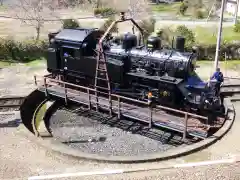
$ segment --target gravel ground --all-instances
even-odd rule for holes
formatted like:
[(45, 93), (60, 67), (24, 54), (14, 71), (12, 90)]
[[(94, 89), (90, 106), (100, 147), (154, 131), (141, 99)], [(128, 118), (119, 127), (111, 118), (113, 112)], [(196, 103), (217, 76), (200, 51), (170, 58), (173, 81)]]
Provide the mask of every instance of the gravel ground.
[(43, 63), (41, 64), (37, 64), (33, 66), (27, 66), (23, 64), (22, 64), (11, 66), (7, 68), (0, 69), (0, 96), (11, 95), (16, 95), (23, 96), (27, 95), (35, 89), (36, 89), (33, 76), (35, 75), (40, 76), (47, 74), (46, 67), (47, 66)]
[[(116, 118), (110, 119), (102, 114), (98, 114), (94, 112), (85, 111), (81, 110), (76, 113), (73, 113), (63, 109), (59, 109), (61, 110), (57, 110), (51, 119), (51, 127), (53, 131), (53, 136), (58, 140), (65, 143), (71, 147), (79, 150), (83, 152), (97, 154), (105, 156), (111, 155), (118, 156), (137, 156), (146, 155), (150, 153), (163, 152), (173, 148), (186, 145), (181, 142), (182, 137), (176, 134), (165, 132), (161, 130), (157, 129), (149, 129), (146, 125), (122, 119), (121, 121)], [(188, 142), (189, 144), (194, 142)]]

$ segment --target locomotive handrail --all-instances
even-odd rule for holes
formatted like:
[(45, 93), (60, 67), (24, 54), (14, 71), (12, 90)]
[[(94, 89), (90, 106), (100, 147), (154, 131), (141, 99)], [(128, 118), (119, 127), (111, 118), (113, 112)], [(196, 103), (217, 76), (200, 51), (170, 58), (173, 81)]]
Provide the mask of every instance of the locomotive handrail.
[[(171, 108), (159, 105), (155, 106), (159, 109), (162, 109), (171, 111), (179, 113), (183, 115), (187, 115), (186, 114), (189, 116), (196, 117), (194, 118), (199, 118), (204, 120), (208, 120), (208, 118), (207, 117), (195, 114), (183, 111)], [(46, 78), (46, 76), (44, 76), (45, 82), (48, 79), (53, 82), (58, 83), (60, 83), (64, 85), (64, 84), (67, 85), (74, 87), (75, 87), (87, 90), (94, 92), (98, 91), (97, 90), (87, 87), (74, 84), (59, 80), (53, 79), (49, 77), (48, 78), (48, 74)], [(146, 102), (134, 99), (119, 95), (115, 94), (111, 94), (112, 97), (113, 95), (113, 97), (122, 99), (127, 100), (134, 102), (140, 103), (144, 105), (148, 105), (148, 103)], [(48, 84), (47, 81), (46, 84)]]

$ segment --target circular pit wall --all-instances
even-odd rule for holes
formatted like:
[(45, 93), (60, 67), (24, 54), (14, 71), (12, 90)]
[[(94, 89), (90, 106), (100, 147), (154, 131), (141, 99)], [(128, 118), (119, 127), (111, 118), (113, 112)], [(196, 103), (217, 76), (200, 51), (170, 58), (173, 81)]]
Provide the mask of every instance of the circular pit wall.
[(203, 140), (191, 138), (182, 141), (182, 134), (175, 133), (170, 131), (166, 131), (166, 129), (154, 128), (149, 129), (147, 124), (142, 124), (138, 122), (124, 119), (118, 120), (116, 117), (112, 118), (105, 114), (87, 110), (77, 107), (67, 108), (60, 107), (54, 112), (50, 118), (50, 127), (53, 136), (54, 146), (59, 145), (62, 147), (57, 150), (65, 154), (86, 158), (109, 161), (119, 161), (123, 162), (128, 161), (140, 161), (164, 159), (186, 153), (187, 151), (191, 151), (204, 145)]

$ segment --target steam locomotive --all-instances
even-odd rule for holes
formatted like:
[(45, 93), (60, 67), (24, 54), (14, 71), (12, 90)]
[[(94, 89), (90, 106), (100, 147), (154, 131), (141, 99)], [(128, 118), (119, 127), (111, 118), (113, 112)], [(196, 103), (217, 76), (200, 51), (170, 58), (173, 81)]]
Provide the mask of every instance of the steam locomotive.
[[(175, 42), (175, 48), (169, 49), (163, 48), (160, 37), (150, 36), (147, 41), (144, 45), (138, 45), (138, 37), (132, 33), (127, 33), (121, 40), (113, 37), (108, 37), (103, 44), (103, 48), (107, 63), (107, 69), (112, 93), (118, 94), (145, 101), (149, 92), (153, 94), (155, 104), (165, 105), (172, 108), (185, 109), (189, 111), (195, 111), (201, 114), (204, 112), (210, 112), (222, 111), (222, 101), (219, 95), (215, 93), (214, 82), (206, 83), (201, 80), (195, 72), (197, 57), (196, 52), (185, 52), (185, 38), (178, 36)], [(47, 65), (47, 69), (50, 73), (63, 76), (65, 80), (76, 84), (90, 87), (94, 87), (96, 68), (96, 53), (98, 49), (98, 44), (99, 38), (105, 33), (97, 29), (89, 29), (79, 28), (77, 29), (64, 29), (56, 33), (49, 34), (49, 40), (50, 44), (48, 50)]]

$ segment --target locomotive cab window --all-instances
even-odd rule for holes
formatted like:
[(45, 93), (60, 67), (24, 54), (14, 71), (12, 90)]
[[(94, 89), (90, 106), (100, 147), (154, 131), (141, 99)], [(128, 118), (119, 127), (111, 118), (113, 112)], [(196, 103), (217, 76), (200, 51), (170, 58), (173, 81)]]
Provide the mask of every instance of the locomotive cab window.
[(74, 58), (79, 57), (80, 53), (80, 50), (76, 48), (70, 47), (62, 47), (62, 55), (63, 57)]
[(94, 42), (84, 42), (82, 45), (82, 52), (81, 50), (82, 56), (93, 56), (94, 54)]

